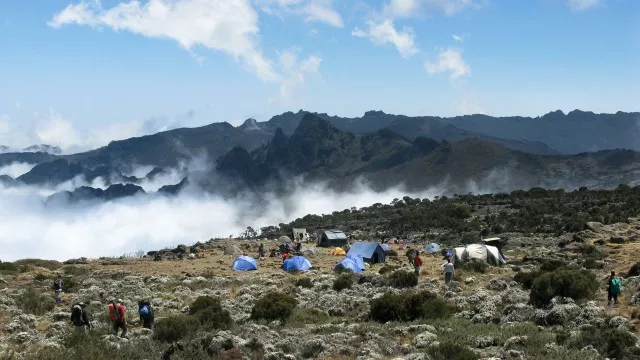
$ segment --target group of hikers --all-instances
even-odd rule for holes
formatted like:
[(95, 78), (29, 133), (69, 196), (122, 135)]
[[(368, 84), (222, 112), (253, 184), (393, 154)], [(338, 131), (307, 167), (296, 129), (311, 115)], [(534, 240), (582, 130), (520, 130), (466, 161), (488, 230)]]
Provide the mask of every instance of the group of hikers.
[[(406, 253), (406, 255), (410, 264), (413, 265), (415, 273), (418, 277), (420, 274), (420, 270), (423, 263), (422, 259), (420, 256), (420, 251), (416, 249), (409, 248)], [(444, 278), (445, 284), (448, 284), (453, 278), (455, 270), (454, 265), (452, 261), (452, 255), (449, 251), (444, 255), (447, 262), (442, 265), (444, 273)]]
[[(111, 324), (111, 333), (117, 336), (121, 329), (121, 337), (126, 338), (128, 327), (126, 312), (126, 308), (122, 299), (111, 299), (107, 304), (107, 310)], [(91, 318), (85, 303), (80, 301), (73, 304), (71, 308), (71, 314), (70, 318), (71, 322), (74, 326), (76, 331), (81, 332), (85, 332), (93, 328), (90, 318)], [(140, 323), (144, 328), (153, 329), (155, 321), (154, 310), (149, 300), (138, 300), (138, 312)], [(57, 303), (62, 303), (61, 294), (64, 290), (64, 283), (60, 274), (54, 282), (53, 286), (55, 294), (55, 299)]]

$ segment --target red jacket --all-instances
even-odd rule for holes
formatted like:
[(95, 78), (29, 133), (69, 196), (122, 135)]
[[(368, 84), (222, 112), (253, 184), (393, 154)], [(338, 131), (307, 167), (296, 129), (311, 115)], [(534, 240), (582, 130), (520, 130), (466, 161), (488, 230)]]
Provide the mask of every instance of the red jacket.
[(418, 267), (422, 265), (422, 261), (420, 257), (418, 256), (417, 255), (414, 259), (414, 266)]
[[(108, 307), (109, 311), (109, 316), (112, 321), (117, 321), (119, 317), (123, 320), (126, 320), (126, 314), (125, 312), (126, 308), (122, 305), (116, 305), (116, 307), (118, 312), (117, 314), (114, 309), (114, 305), (109, 303)], [(118, 316), (118, 313), (119, 313), (120, 316)]]

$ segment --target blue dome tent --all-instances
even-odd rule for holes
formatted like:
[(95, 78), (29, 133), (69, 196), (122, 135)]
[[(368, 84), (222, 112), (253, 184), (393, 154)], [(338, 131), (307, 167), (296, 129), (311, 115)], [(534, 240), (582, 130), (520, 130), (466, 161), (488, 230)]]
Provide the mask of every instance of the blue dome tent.
[(428, 244), (425, 251), (430, 254), (440, 252), (440, 245), (436, 243), (431, 243), (429, 244)]
[(384, 249), (378, 243), (366, 242), (360, 242), (352, 245), (346, 256), (351, 257), (350, 255), (356, 256), (360, 256), (365, 262), (373, 263), (385, 263), (386, 255)]
[(353, 261), (358, 268), (360, 268), (360, 270), (365, 270), (366, 268), (364, 260), (361, 255), (347, 254), (346, 257), (347, 258)]
[(258, 268), (257, 264), (256, 259), (252, 258), (253, 257), (245, 256), (244, 255), (239, 257), (235, 260), (234, 261), (232, 265), (232, 269), (236, 271), (246, 271), (257, 270)]
[(353, 271), (355, 273), (361, 273), (362, 270), (356, 263), (353, 259), (345, 257), (344, 259), (337, 263), (334, 269), (338, 269), (340, 268)]
[(291, 258), (286, 259), (282, 266), (283, 270), (288, 271), (296, 270), (297, 271), (304, 271), (309, 270), (312, 266), (309, 260), (302, 256), (295, 256)]

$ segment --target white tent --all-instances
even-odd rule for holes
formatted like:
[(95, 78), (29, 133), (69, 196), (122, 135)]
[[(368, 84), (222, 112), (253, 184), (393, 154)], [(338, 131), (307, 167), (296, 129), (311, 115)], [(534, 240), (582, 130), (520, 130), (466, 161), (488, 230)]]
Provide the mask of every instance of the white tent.
[(463, 263), (472, 260), (485, 261), (492, 265), (497, 265), (506, 263), (501, 257), (497, 248), (493, 246), (481, 244), (470, 244), (463, 247), (458, 247), (454, 248), (455, 258), (456, 262), (460, 262)]

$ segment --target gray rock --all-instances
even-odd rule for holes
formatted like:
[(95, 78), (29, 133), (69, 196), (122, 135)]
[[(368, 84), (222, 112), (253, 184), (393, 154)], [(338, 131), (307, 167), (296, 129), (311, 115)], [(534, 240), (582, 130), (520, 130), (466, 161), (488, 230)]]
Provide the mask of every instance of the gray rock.
[(426, 331), (426, 332), (421, 333), (414, 338), (413, 343), (414, 346), (419, 349), (428, 347), (437, 340), (437, 335), (434, 334), (430, 332)]

